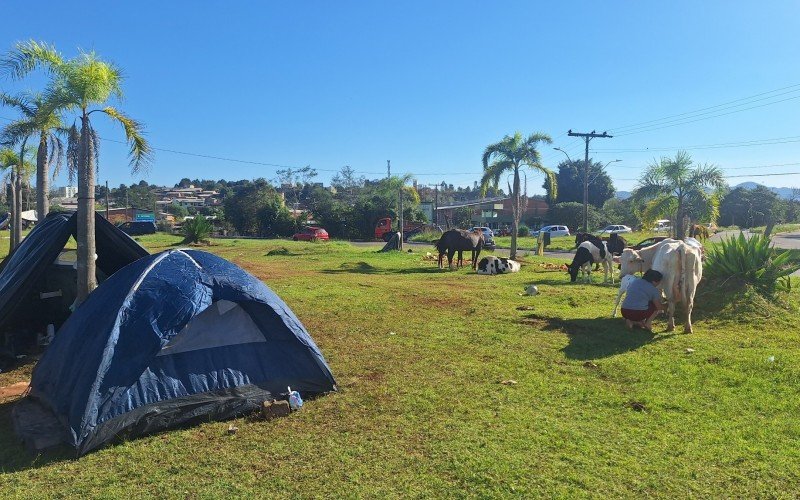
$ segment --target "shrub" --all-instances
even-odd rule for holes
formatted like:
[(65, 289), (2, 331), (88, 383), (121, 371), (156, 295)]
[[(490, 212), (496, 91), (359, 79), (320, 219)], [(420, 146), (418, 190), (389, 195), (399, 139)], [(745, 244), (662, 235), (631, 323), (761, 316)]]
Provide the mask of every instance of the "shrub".
[(518, 236), (523, 237), (529, 236), (530, 234), (530, 230), (528, 226), (523, 224), (521, 224), (518, 228)]
[(432, 229), (424, 229), (424, 230), (410, 237), (409, 240), (415, 242), (420, 242), (433, 243), (438, 241), (442, 237), (442, 232)]
[(712, 249), (709, 253), (705, 267), (705, 274), (709, 279), (727, 283), (731, 280), (735, 283), (751, 285), (763, 293), (772, 294), (779, 288), (788, 289), (791, 284), (789, 276), (800, 268), (797, 264), (790, 262), (791, 253), (787, 251), (780, 252), (772, 247), (770, 238), (755, 234), (747, 239), (741, 232), (738, 237), (732, 237), (722, 241), (721, 245)]
[(213, 230), (213, 226), (206, 218), (201, 215), (198, 215), (192, 219), (184, 221), (183, 227), (185, 238), (183, 243), (196, 243), (207, 242)]

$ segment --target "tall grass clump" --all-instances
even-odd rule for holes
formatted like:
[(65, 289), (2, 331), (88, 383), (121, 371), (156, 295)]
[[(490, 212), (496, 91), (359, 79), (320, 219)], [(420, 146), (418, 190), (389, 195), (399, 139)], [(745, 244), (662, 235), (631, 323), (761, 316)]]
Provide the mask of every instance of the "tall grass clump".
[(185, 238), (184, 238), (183, 244), (200, 243), (208, 242), (213, 230), (212, 224), (202, 215), (197, 215), (192, 219), (184, 221), (183, 228)]
[(441, 238), (442, 232), (437, 230), (431, 229), (425, 229), (420, 232), (410, 237), (410, 241), (417, 242), (435, 243)]
[(714, 248), (709, 252), (704, 268), (704, 275), (712, 281), (729, 285), (748, 285), (767, 295), (771, 295), (777, 290), (790, 290), (791, 282), (789, 276), (800, 268), (797, 264), (790, 261), (791, 251), (779, 251), (771, 246), (771, 238), (756, 234), (746, 238), (741, 232), (738, 237), (733, 237), (723, 240), (720, 246)]

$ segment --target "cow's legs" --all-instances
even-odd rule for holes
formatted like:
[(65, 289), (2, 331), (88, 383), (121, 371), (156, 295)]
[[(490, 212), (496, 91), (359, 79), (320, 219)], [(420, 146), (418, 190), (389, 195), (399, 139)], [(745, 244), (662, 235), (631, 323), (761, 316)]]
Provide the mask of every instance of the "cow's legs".
[(676, 304), (673, 299), (668, 298), (668, 308), (667, 312), (668, 316), (668, 322), (667, 331), (669, 332), (674, 331), (675, 327), (674, 313)]
[[(453, 258), (455, 254), (456, 250), (454, 249), (448, 249), (448, 256), (447, 254), (448, 260), (448, 266), (452, 271), (453, 263)], [(457, 266), (457, 261), (456, 264)]]
[(693, 333), (693, 329), (691, 319), (691, 314), (693, 309), (694, 291), (692, 290), (687, 290), (683, 302), (684, 308), (686, 312), (686, 317), (684, 329), (684, 333)]

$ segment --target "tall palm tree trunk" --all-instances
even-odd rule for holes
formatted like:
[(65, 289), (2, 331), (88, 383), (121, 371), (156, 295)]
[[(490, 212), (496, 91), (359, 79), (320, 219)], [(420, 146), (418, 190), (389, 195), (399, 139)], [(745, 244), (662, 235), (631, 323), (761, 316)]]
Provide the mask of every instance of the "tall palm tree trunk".
[(678, 206), (676, 214), (676, 220), (674, 224), (676, 239), (683, 240), (685, 236), (685, 229), (683, 209), (683, 199), (679, 195), (678, 200)]
[(14, 165), (11, 169), (10, 181), (9, 186), (11, 193), (10, 213), (11, 212), (9, 223), (9, 254), (12, 252), (16, 245), (15, 238), (17, 223), (17, 206), (16, 183), (16, 174), (15, 172), (16, 168)]
[(519, 167), (515, 165), (514, 172), (514, 176), (512, 192), (512, 235), (511, 242), (510, 257), (512, 260), (516, 258), (518, 232), (520, 216), (519, 210), (520, 206), (520, 184)]
[(37, 201), (36, 206), (37, 216), (39, 220), (43, 220), (49, 212), (49, 200), (48, 196), (49, 192), (47, 143), (47, 137), (43, 132), (40, 136), (40, 141), (37, 152), (37, 178), (36, 182), (37, 188)]
[(91, 129), (89, 118), (84, 111), (82, 119), (78, 165), (78, 185), (77, 242), (77, 304), (82, 303), (96, 286), (96, 270), (94, 256), (96, 252), (94, 208), (94, 187), (95, 171), (93, 147), (90, 137)]

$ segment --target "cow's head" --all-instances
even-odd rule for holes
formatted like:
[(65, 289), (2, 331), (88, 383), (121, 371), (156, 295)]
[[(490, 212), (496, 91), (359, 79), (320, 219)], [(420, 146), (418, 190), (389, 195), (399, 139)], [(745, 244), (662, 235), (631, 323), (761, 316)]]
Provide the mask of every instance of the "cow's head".
[(623, 250), (623, 251), (619, 258), (620, 272), (621, 277), (647, 271), (644, 268), (644, 260), (636, 250), (630, 249), (629, 248)]
[(567, 272), (569, 274), (571, 283), (572, 282), (576, 282), (578, 273), (580, 266), (578, 265), (574, 265), (571, 263), (566, 264)]

